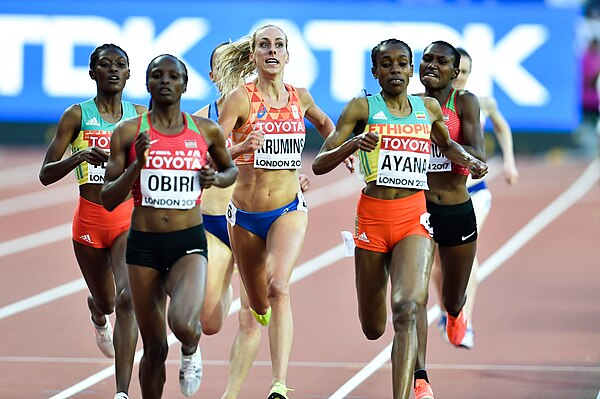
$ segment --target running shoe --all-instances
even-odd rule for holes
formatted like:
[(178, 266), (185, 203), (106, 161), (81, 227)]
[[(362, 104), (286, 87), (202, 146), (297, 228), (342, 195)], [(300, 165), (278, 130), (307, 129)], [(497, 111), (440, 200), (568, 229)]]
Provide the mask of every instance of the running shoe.
[(126, 393), (122, 392), (119, 392), (115, 394), (114, 399), (129, 399), (128, 395)]
[(451, 315), (447, 314), (447, 324), (446, 328), (447, 336), (450, 342), (451, 343), (456, 346), (460, 346), (463, 339), (466, 333), (467, 329), (467, 321), (466, 316), (463, 309), (462, 309), (457, 317), (452, 317)]
[(112, 327), (108, 316), (106, 316), (106, 322), (104, 326), (98, 326), (92, 319), (92, 323), (94, 327), (95, 336), (95, 340), (98, 347), (105, 356), (109, 358), (114, 358), (115, 356), (113, 341)]
[(472, 349), (474, 345), (474, 332), (472, 327), (468, 326), (464, 337), (461, 342), (460, 346), (466, 349)]
[(414, 392), (415, 396), (415, 399), (434, 399), (433, 392), (431, 387), (429, 383), (424, 379), (417, 379), (415, 382)]
[(251, 308), (252, 313), (257, 321), (263, 326), (267, 326), (269, 323), (271, 315), (271, 307), (269, 307), (266, 313), (267, 314), (261, 315), (257, 313)]
[(269, 399), (289, 399), (287, 395), (288, 390), (289, 391), (293, 391), (293, 389), (287, 388), (283, 383), (277, 382), (271, 387), (271, 389), (268, 398)]
[(181, 363), (179, 377), (180, 390), (184, 396), (189, 397), (195, 394), (198, 390), (201, 384), (203, 371), (202, 368), (202, 360), (199, 346), (194, 353), (190, 355), (185, 355), (181, 354)]

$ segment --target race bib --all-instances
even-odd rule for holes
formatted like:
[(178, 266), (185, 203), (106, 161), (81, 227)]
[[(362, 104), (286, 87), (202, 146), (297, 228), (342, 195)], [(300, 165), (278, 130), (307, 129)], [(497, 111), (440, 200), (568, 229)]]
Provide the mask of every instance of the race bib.
[(305, 142), (305, 134), (300, 134), (289, 133), (285, 134), (265, 134), (263, 146), (254, 152), (254, 167), (266, 169), (299, 169), (301, 166), (301, 157)]
[[(110, 154), (110, 141), (112, 132), (108, 131), (94, 130), (83, 130), (83, 140), (88, 143), (87, 147), (97, 147)], [(97, 166), (88, 163), (87, 182), (94, 184), (103, 184), (107, 163), (107, 161)]]
[(200, 176), (198, 171), (188, 170), (142, 169), (140, 175), (140, 182), (142, 197), (141, 205), (157, 208), (180, 209), (190, 209), (194, 207), (201, 194)]
[(443, 154), (439, 148), (436, 144), (432, 142), (431, 145), (431, 155), (429, 165), (428, 172), (446, 172), (451, 171), (451, 161), (447, 158)]
[(228, 205), (226, 213), (226, 218), (228, 222), (231, 226), (235, 226), (236, 224), (236, 217), (237, 209), (231, 200), (230, 200), (228, 204)]
[(419, 189), (428, 189), (426, 174), (430, 156), (430, 141), (425, 139), (401, 136), (394, 136), (382, 135), (380, 141), (380, 146), (378, 162), (377, 185), (400, 188)]

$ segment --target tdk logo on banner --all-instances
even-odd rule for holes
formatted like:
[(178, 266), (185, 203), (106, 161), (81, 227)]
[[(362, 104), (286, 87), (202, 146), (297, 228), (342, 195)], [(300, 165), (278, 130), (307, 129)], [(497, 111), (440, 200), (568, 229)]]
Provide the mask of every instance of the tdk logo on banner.
[[(117, 10), (105, 11), (92, 0), (76, 15), (63, 15), (60, 10), (70, 9), (71, 1), (54, 1), (35, 8), (26, 2), (0, 5), (0, 48), (4, 62), (0, 63), (0, 120), (32, 117), (31, 107), (25, 115), (17, 106), (22, 103), (35, 105), (34, 117), (44, 120), (55, 120), (69, 103), (95, 95), (95, 87), (89, 76), (87, 61), (92, 49), (103, 43), (116, 43), (129, 54), (131, 74), (124, 93), (127, 99), (142, 103), (148, 100), (144, 73), (150, 60), (157, 55), (167, 53), (178, 56), (188, 67), (189, 82), (182, 104), (191, 111), (214, 99), (216, 91), (208, 77), (208, 59), (214, 45), (227, 40), (234, 40), (253, 33), (258, 27), (271, 23), (281, 27), (287, 35), (290, 61), (286, 66), (284, 80), (296, 86), (309, 88), (319, 107), (336, 119), (345, 103), (365, 89), (372, 93), (380, 89), (372, 77), (370, 54), (376, 44), (388, 38), (397, 38), (410, 45), (414, 54), (415, 73), (410, 82), (409, 93), (423, 92), (418, 76), (418, 67), (423, 49), (433, 41), (444, 40), (468, 50), (473, 59), (473, 70), (467, 87), (480, 96), (494, 95), (514, 128), (570, 127), (575, 119), (577, 94), (571, 82), (575, 80), (574, 56), (568, 61), (561, 79), (556, 79), (546, 65), (552, 63), (556, 53), (572, 45), (574, 35), (561, 18), (574, 22), (574, 14), (549, 10), (541, 6), (531, 8), (532, 12), (515, 12), (516, 7), (494, 7), (493, 11), (481, 6), (455, 8), (441, 7), (430, 11), (425, 21), (420, 7), (399, 7), (393, 4), (367, 8), (362, 2), (344, 3), (323, 1), (319, 7), (319, 17), (304, 6), (291, 3), (285, 18), (270, 19), (267, 10), (240, 3), (224, 25), (221, 15), (228, 5), (185, 3), (186, 17), (135, 1), (125, 2)], [(11, 9), (10, 13), (2, 13), (2, 9)]]
[[(314, 20), (307, 23), (302, 34), (293, 20), (283, 20), (279, 23), (290, 37), (290, 46), (329, 52), (331, 59), (331, 96), (341, 102), (348, 101), (364, 88), (367, 74), (364, 65), (374, 43), (397, 32), (406, 32), (402, 37), (416, 50), (422, 49), (431, 42), (443, 38), (452, 43), (461, 43), (471, 51), (473, 59), (484, 60), (490, 68), (476, 67), (471, 78), (482, 94), (490, 91), (495, 81), (516, 104), (538, 106), (548, 101), (549, 91), (522, 66), (522, 61), (544, 44), (548, 36), (547, 28), (542, 25), (518, 25), (497, 40), (492, 27), (485, 24), (467, 24), (462, 34), (449, 26), (436, 23), (387, 23), (364, 21), (324, 21)], [(210, 84), (206, 78), (194, 68), (195, 63), (185, 59), (186, 52), (205, 38), (209, 32), (209, 24), (204, 18), (178, 18), (157, 34), (154, 20), (144, 17), (132, 17), (125, 20), (122, 26), (107, 18), (88, 16), (49, 16), (3, 15), (0, 19), (0, 36), (5, 38), (0, 44), (6, 60), (14, 61), (0, 63), (0, 94), (4, 96), (19, 96), (24, 84), (24, 46), (35, 44), (44, 47), (43, 90), (49, 97), (84, 97), (94, 94), (94, 87), (89, 84), (88, 68), (73, 65), (75, 47), (110, 41), (120, 44), (129, 54), (132, 71), (142, 71), (145, 67), (144, 62), (163, 52), (171, 53), (182, 59), (188, 67), (189, 81), (187, 97), (191, 99), (203, 99), (208, 93)], [(315, 62), (304, 62), (290, 49), (294, 63), (306, 66), (285, 76), (291, 82), (301, 82), (303, 86), (311, 86), (318, 74)], [(147, 94), (143, 74), (133, 73), (127, 88), (127, 94), (132, 97), (145, 98)], [(313, 56), (306, 51), (302, 51), (307, 58)]]

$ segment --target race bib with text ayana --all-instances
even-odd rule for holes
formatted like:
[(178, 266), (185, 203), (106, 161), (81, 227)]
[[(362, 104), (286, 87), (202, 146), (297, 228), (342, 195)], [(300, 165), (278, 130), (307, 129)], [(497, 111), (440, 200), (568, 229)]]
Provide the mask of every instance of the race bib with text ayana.
[(422, 124), (404, 124), (402, 125), (388, 125), (380, 131), (380, 145), (378, 162), (377, 185), (400, 188), (419, 189), (428, 189), (426, 174), (430, 156), (429, 126)]

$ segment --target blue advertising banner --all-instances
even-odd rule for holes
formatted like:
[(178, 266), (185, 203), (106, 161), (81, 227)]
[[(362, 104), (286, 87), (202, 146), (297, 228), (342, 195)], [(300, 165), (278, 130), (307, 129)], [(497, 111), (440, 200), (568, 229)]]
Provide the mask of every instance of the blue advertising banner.
[(468, 50), (473, 57), (473, 71), (467, 88), (477, 95), (494, 95), (514, 130), (564, 132), (573, 130), (579, 122), (578, 65), (574, 51), (576, 10), (549, 9), (540, 4), (494, 6), (472, 5), (416, 6), (406, 7), (393, 2), (357, 2), (320, 1), (262, 3), (222, 1), (209, 3), (173, 0), (167, 3), (140, 1), (89, 0), (84, 1), (3, 1), (0, 6), (0, 122), (56, 122), (64, 109), (95, 94), (95, 86), (88, 73), (89, 55), (100, 44), (112, 42), (124, 48), (130, 57), (131, 75), (124, 96), (133, 102), (147, 104), (149, 98), (145, 86), (145, 70), (151, 59), (162, 53), (174, 54), (185, 62), (189, 72), (189, 87), (184, 95), (183, 108), (192, 112), (216, 98), (218, 94), (208, 76), (210, 53), (217, 44), (251, 34), (257, 27), (273, 22), (285, 31), (289, 40), (290, 61), (286, 69), (285, 81), (310, 90), (317, 104), (336, 121), (345, 103), (365, 89), (375, 93), (379, 88), (371, 73), (370, 50), (382, 40), (393, 37), (403, 40), (413, 48), (415, 72), (408, 92), (415, 93), (423, 91), (417, 75), (422, 50), (432, 41), (444, 40)]

